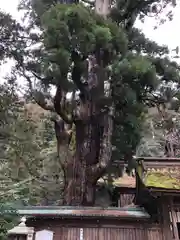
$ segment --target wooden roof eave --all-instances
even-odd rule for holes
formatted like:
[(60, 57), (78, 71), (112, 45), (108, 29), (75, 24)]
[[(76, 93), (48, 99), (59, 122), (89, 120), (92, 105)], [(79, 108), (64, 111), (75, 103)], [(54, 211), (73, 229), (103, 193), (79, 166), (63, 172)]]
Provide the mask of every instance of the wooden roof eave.
[(138, 207), (134, 207), (114, 208), (104, 208), (94, 207), (90, 208), (86, 207), (84, 208), (78, 207), (80, 208), (66, 207), (52, 207), (48, 206), (46, 207), (28, 207), (20, 209), (17, 211), (19, 215), (22, 215), (27, 217), (28, 218), (48, 218), (69, 219), (75, 219), (79, 218), (94, 219), (123, 219), (130, 220), (134, 219), (141, 220), (146, 220), (150, 218), (149, 214), (142, 208)]
[(135, 159), (137, 162), (142, 161), (147, 162), (145, 163), (150, 162), (166, 162), (166, 163), (170, 161), (170, 162), (179, 163), (180, 163), (180, 158), (161, 157), (135, 157)]
[(148, 192), (155, 193), (157, 195), (172, 195), (174, 196), (177, 195), (175, 196), (179, 195), (180, 197), (180, 189), (170, 189), (160, 188), (152, 187), (148, 187), (146, 188), (150, 191)]

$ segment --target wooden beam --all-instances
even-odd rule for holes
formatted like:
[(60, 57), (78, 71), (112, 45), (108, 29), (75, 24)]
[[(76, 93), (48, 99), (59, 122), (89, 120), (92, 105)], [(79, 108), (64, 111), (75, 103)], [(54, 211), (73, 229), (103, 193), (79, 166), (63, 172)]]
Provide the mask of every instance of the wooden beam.
[[(180, 163), (180, 158), (174, 158), (160, 157), (156, 158), (158, 157), (137, 157), (133, 158), (138, 162), (143, 161), (146, 163), (155, 163), (153, 162), (162, 163), (173, 163), (171, 162), (176, 163)], [(123, 166), (127, 166), (128, 165), (127, 161), (126, 161), (122, 159), (120, 160), (115, 160), (113, 163), (113, 165)]]
[(135, 157), (135, 160), (138, 161), (153, 162), (159, 162), (157, 161), (162, 162), (170, 162), (168, 161), (178, 162), (176, 163), (180, 162), (180, 158), (175, 158), (161, 157)]
[(163, 168), (168, 167), (180, 167), (180, 162), (173, 162), (175, 161), (169, 162), (171, 161), (167, 162), (162, 161), (160, 162), (143, 162), (143, 166), (144, 164), (145, 168), (150, 167), (156, 167), (161, 168), (165, 167)]

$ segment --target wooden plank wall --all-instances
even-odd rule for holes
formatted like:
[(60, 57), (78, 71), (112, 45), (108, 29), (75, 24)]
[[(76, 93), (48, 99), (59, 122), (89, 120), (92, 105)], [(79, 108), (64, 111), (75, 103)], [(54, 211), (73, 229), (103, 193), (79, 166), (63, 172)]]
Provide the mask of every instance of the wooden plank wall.
[(159, 228), (147, 228), (149, 229), (137, 228), (126, 227), (124, 228), (84, 228), (83, 231), (83, 235), (82, 239), (80, 237), (80, 229), (76, 228), (64, 228), (63, 231), (59, 232), (59, 235), (57, 231), (56, 232), (54, 238), (54, 240), (77, 240), (77, 239), (84, 240), (163, 240), (162, 235), (161, 229)]
[(179, 239), (179, 235), (177, 227), (177, 223), (180, 223), (180, 205), (175, 205), (171, 202), (170, 214), (171, 228), (173, 236), (173, 239), (177, 240)]
[(119, 200), (118, 207), (123, 207), (129, 205), (131, 205), (133, 202), (135, 195), (136, 194), (120, 194), (120, 199)]
[(180, 205), (178, 206), (179, 205), (174, 205), (172, 211), (173, 209), (173, 213), (171, 210), (170, 214), (171, 222), (172, 220), (172, 213), (174, 217), (174, 219), (176, 222), (180, 222)]
[[(64, 227), (66, 226), (60, 227), (56, 226), (49, 229), (47, 230), (53, 231), (54, 235), (53, 240), (163, 240), (161, 227), (156, 226), (156, 227), (141, 225), (139, 224), (135, 226), (131, 225), (127, 225), (115, 227), (116, 226), (110, 227), (111, 226), (103, 227), (85, 227), (81, 228), (77, 227)], [(42, 230), (40, 229), (36, 229), (37, 232), (37, 230)], [(45, 229), (44, 227), (43, 230)]]

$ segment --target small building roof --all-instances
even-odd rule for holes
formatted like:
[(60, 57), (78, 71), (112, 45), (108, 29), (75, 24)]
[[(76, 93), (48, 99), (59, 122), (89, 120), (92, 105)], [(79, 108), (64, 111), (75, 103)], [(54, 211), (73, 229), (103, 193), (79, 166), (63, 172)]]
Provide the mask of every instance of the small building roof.
[(125, 173), (124, 173), (122, 177), (115, 179), (114, 178), (113, 185), (113, 186), (117, 187), (130, 188), (134, 188), (135, 190), (136, 184), (136, 178), (132, 176), (130, 176)]
[(120, 218), (130, 219), (134, 218), (135, 219), (149, 219), (150, 217), (149, 215), (144, 209), (137, 206), (120, 208), (111, 208), (89, 207), (72, 207), (62, 206), (64, 207), (58, 206), (41, 206), (43, 207), (38, 206), (34, 207), (35, 206), (31, 207), (26, 207), (18, 210), (19, 214), (28, 217), (48, 217), (67, 218), (77, 218), (81, 217), (99, 218), (103, 218), (105, 217), (110, 219), (111, 218), (122, 219)]

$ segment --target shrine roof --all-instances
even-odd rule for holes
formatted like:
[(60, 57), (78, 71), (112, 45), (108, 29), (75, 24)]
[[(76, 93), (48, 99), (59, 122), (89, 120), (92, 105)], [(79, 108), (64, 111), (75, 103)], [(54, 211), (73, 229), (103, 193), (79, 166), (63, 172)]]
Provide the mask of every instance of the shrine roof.
[[(136, 178), (132, 176), (130, 176), (125, 173), (124, 173), (122, 177), (116, 178), (113, 179), (112, 184), (114, 187), (121, 188), (126, 188), (135, 189), (136, 185)], [(104, 182), (104, 180), (103, 179), (99, 179), (98, 183), (101, 184), (105, 183)]]
[(119, 178), (115, 179), (114, 178), (113, 185), (113, 186), (118, 187), (131, 188), (135, 188), (136, 186), (136, 178), (132, 176), (126, 175), (128, 174), (123, 174), (123, 176)]
[(81, 217), (88, 218), (86, 217), (97, 218), (106, 218), (125, 219), (149, 219), (150, 217), (149, 215), (144, 209), (137, 206), (126, 207), (120, 208), (112, 208), (90, 207), (77, 207), (57, 206), (34, 206), (30, 207), (25, 207), (17, 210), (18, 214), (23, 216), (30, 217), (52, 217), (63, 218), (70, 218), (74, 217), (75, 218)]
[(142, 182), (146, 187), (151, 188), (155, 188), (165, 190), (179, 191), (180, 189), (180, 159), (174, 158), (166, 158), (150, 159), (145, 158), (147, 159), (139, 159), (138, 162), (137, 172)]
[[(136, 187), (136, 177), (134, 176), (129, 176), (125, 171), (125, 170), (124, 171), (121, 177), (115, 177), (111, 180), (113, 180), (112, 183), (113, 186), (119, 188), (124, 188), (135, 189)], [(115, 165), (122, 168), (123, 169), (126, 169), (126, 168), (128, 164), (123, 160), (117, 160), (119, 161), (115, 161)], [(104, 183), (104, 178), (103, 180), (102, 178), (98, 180), (99, 185)]]

